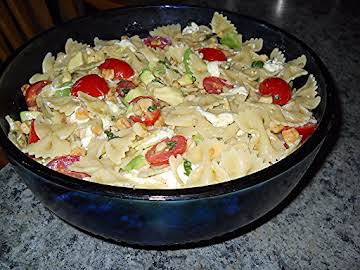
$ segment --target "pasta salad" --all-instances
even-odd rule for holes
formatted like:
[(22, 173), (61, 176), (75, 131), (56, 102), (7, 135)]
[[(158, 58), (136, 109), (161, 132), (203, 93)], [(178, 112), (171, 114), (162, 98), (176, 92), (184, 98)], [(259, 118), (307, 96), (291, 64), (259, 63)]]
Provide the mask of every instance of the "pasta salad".
[[(52, 169), (79, 179), (110, 185), (151, 189), (171, 189), (203, 186), (235, 179), (253, 173), (271, 165), (291, 154), (313, 133), (318, 124), (311, 111), (320, 104), (315, 77), (304, 69), (306, 62), (305, 54), (288, 61), (278, 48), (274, 48), (269, 55), (262, 53), (263, 39), (253, 38), (244, 41), (234, 25), (222, 14), (215, 12), (209, 27), (192, 22), (182, 29), (180, 24), (161, 26), (152, 30), (146, 38), (122, 36), (115, 40), (103, 40), (95, 38), (93, 47), (68, 38), (64, 51), (56, 54), (48, 53), (42, 62), (42, 73), (34, 74), (22, 88), (28, 110), (20, 113), (20, 121), (6, 116), (10, 128), (8, 137), (18, 148), (38, 162)], [(307, 74), (307, 82), (297, 90), (293, 86), (293, 80)]]

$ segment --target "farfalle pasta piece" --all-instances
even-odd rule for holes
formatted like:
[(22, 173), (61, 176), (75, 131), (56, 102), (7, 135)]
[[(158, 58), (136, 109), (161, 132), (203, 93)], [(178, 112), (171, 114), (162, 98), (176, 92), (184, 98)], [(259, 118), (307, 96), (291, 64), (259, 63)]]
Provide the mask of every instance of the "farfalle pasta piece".
[(270, 59), (276, 60), (278, 62), (285, 63), (286, 59), (282, 51), (281, 52), (279, 48), (274, 48), (270, 54)]
[(318, 95), (317, 91), (318, 85), (317, 87), (317, 82), (312, 74), (310, 74), (304, 86), (299, 89), (294, 91), (293, 96), (293, 100), (295, 103), (300, 105), (307, 109), (312, 110), (316, 108), (319, 104), (321, 99)]
[(44, 100), (49, 107), (60, 112), (66, 114), (64, 115), (68, 116), (75, 112), (75, 110), (79, 107), (79, 103), (75, 97), (69, 96), (62, 97), (52, 96), (53, 97), (48, 97), (44, 98)]
[(181, 36), (181, 25), (179, 24), (172, 24), (170, 25), (162, 26), (158, 27), (151, 31), (150, 30), (150, 35), (153, 36), (157, 36), (166, 37), (171, 39), (175, 39), (180, 36)]
[(287, 63), (284, 65), (284, 69), (281, 71), (280, 76), (283, 79), (288, 82), (289, 82), (301, 76), (307, 75), (308, 73), (307, 71), (300, 67), (295, 65), (291, 65)]
[(301, 55), (301, 56), (297, 58), (287, 62), (287, 64), (292, 66), (296, 66), (300, 68), (304, 68), (307, 62), (307, 59), (305, 55)]
[(205, 77), (210, 75), (207, 71), (207, 66), (205, 63), (197, 54), (193, 53), (190, 55), (189, 66), (191, 71), (197, 82), (201, 82), (202, 84), (202, 79)]
[(244, 46), (246, 46), (250, 48), (251, 48), (252, 51), (257, 52), (261, 50), (263, 46), (263, 39), (261, 38), (252, 38), (244, 42)]
[(113, 162), (118, 165), (120, 164), (126, 153), (129, 149), (129, 147), (134, 139), (135, 139), (135, 134), (133, 133), (123, 138), (116, 138), (112, 139), (105, 143), (105, 152), (107, 157)]
[(71, 145), (68, 141), (61, 139), (56, 135), (52, 134), (49, 134), (49, 135), (45, 137), (34, 143), (27, 145), (23, 150), (26, 154), (32, 155), (36, 158), (53, 158), (59, 156), (65, 155), (69, 155), (71, 151)]
[(236, 27), (230, 22), (227, 17), (217, 12), (215, 12), (212, 19), (211, 23), (211, 27), (214, 34), (215, 32), (219, 37), (223, 37), (224, 36), (228, 33), (237, 33)]
[(78, 52), (88, 47), (88, 45), (86, 44), (81, 43), (72, 39), (73, 38), (68, 38), (65, 44), (65, 53), (68, 55)]
[(57, 136), (59, 139), (64, 140), (68, 138), (75, 130), (77, 126), (75, 124), (57, 123), (46, 122), (42, 122), (38, 119), (36, 119), (34, 124), (35, 126), (36, 133), (40, 139), (42, 139), (51, 135)]

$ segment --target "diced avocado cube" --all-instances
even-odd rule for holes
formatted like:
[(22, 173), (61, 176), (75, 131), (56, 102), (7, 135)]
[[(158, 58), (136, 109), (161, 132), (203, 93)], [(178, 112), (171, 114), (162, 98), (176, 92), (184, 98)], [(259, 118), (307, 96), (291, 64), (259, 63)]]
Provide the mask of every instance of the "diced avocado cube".
[(144, 88), (138, 87), (137, 88), (131, 89), (128, 93), (124, 98), (124, 100), (126, 103), (130, 103), (131, 101), (137, 97), (142, 96), (148, 96)]
[(135, 157), (124, 167), (124, 171), (126, 171), (128, 172), (135, 169), (138, 169), (146, 165), (146, 160), (144, 156), (143, 155), (139, 155)]
[(141, 73), (139, 77), (142, 82), (146, 85), (147, 85), (152, 81), (156, 78), (155, 77), (149, 69), (144, 69)]
[(37, 118), (41, 113), (42, 112), (34, 111), (23, 111), (21, 112), (20, 113), (20, 118), (21, 122), (29, 121)]
[(221, 38), (220, 43), (229, 47), (229, 48), (236, 49), (241, 49), (242, 45), (242, 36), (239, 34), (231, 32), (231, 33), (226, 34), (225, 36)]
[(182, 86), (190, 85), (194, 82), (194, 78), (191, 74), (187, 73), (183, 75), (178, 81), (178, 83)]

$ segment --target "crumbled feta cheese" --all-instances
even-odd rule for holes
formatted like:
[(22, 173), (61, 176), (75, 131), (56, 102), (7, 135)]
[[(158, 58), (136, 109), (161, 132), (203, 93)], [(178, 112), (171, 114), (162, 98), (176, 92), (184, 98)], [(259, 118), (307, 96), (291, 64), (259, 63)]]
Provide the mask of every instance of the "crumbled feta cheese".
[(82, 129), (80, 130), (80, 134), (81, 144), (86, 150), (90, 142), (93, 137), (93, 132), (92, 134), (91, 126), (86, 127), (88, 128)]
[(103, 117), (102, 119), (101, 117), (103, 128), (104, 130), (108, 130), (111, 126), (111, 118), (109, 117)]
[(283, 68), (283, 63), (276, 60), (277, 59), (273, 59), (265, 62), (263, 68), (268, 71), (272, 73), (277, 73), (281, 71), (284, 67)]
[(232, 114), (230, 113), (222, 113), (217, 115), (204, 111), (201, 107), (197, 107), (196, 110), (203, 116), (215, 127), (225, 127), (229, 125), (234, 122), (234, 119)]
[(174, 136), (174, 132), (172, 129), (168, 128), (162, 128), (161, 130), (157, 131), (155, 136), (153, 135), (144, 139), (141, 143), (137, 148), (137, 149), (142, 148), (144, 149), (157, 143), (167, 138), (170, 138)]
[(137, 51), (136, 50), (136, 47), (132, 44), (130, 40), (126, 39), (123, 40), (114, 42), (116, 43), (115, 44), (121, 47), (127, 47), (133, 52)]
[(107, 105), (108, 105), (110, 109), (113, 114), (117, 114), (119, 112), (119, 108), (114, 102), (110, 101), (105, 101)]
[(244, 86), (235, 86), (235, 87), (231, 89), (227, 92), (226, 93), (222, 93), (219, 95), (226, 96), (231, 96), (239, 94), (240, 95), (248, 96), (249, 92)]
[(220, 73), (219, 64), (222, 62), (218, 61), (212, 61), (207, 64), (207, 71), (212, 75), (210, 76), (214, 76), (219, 77), (220, 75)]
[(182, 32), (183, 35), (187, 34), (191, 34), (196, 32), (199, 31), (199, 27), (196, 23), (192, 22), (191, 22), (190, 26), (185, 27)]

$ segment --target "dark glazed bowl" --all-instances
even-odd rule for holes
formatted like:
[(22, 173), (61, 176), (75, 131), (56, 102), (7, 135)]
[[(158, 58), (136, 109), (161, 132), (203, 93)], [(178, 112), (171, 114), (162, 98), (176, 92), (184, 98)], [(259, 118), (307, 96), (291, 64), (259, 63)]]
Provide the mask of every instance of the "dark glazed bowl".
[(0, 120), (1, 128), (0, 135), (1, 143), (8, 154), (10, 161), (31, 190), (42, 203), (57, 215), (68, 222), (91, 233), (110, 239), (135, 244), (156, 246), (180, 244), (210, 239), (238, 229), (261, 217), (281, 202), (296, 185), (312, 162), (319, 150), (331, 127), (335, 109), (334, 90), (329, 74), (317, 56), (301, 41), (279, 29), (264, 22), (234, 13), (223, 11), (243, 35), (245, 40), (251, 37), (262, 37), (264, 41), (264, 52), (269, 53), (274, 46), (282, 49), (289, 60), (305, 53), (308, 60), (307, 69), (318, 80), (321, 103), (314, 113), (320, 122), (318, 129), (304, 145), (290, 156), (268, 168), (243, 178), (224, 183), (203, 187), (175, 190), (140, 190), (102, 185), (78, 180), (51, 170), (37, 163), (17, 149), (7, 138), (8, 127), (4, 117), (8, 114), (17, 117), (26, 107), (20, 88), (32, 74), (40, 71), (42, 60), (46, 53), (62, 51), (67, 38), (71, 37), (79, 41), (91, 43), (94, 37), (105, 39), (117, 38), (124, 34), (146, 36), (149, 30), (160, 25), (179, 23), (183, 26), (190, 21), (208, 25), (215, 10), (207, 8), (184, 6), (148, 6), (126, 8), (109, 11), (94, 16), (77, 19), (49, 31), (34, 39), (15, 55), (4, 69), (0, 81), (0, 95), (1, 107)]

